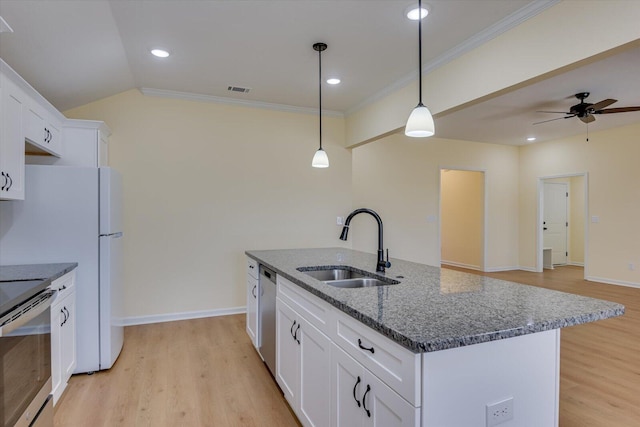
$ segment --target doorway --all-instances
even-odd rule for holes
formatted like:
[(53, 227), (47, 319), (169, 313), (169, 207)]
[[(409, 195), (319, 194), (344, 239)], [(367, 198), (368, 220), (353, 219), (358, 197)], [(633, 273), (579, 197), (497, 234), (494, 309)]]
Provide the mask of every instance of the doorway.
[(486, 206), (485, 175), (484, 171), (458, 169), (448, 169), (440, 168), (440, 236), (441, 264), (454, 266), (481, 271), (485, 271), (485, 240), (486, 218), (485, 214)]
[(587, 277), (588, 241), (588, 222), (584, 219), (588, 218), (588, 178), (587, 173), (579, 173), (542, 177), (538, 179), (538, 192), (537, 255), (536, 271), (540, 272), (558, 265), (571, 265), (584, 267), (584, 276)]

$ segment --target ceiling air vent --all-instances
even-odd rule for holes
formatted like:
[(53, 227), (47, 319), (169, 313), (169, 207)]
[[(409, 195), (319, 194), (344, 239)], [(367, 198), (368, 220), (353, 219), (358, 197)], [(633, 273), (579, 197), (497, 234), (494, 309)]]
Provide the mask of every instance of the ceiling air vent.
[(247, 93), (252, 89), (248, 88), (241, 87), (235, 86), (228, 86), (228, 91), (242, 93)]

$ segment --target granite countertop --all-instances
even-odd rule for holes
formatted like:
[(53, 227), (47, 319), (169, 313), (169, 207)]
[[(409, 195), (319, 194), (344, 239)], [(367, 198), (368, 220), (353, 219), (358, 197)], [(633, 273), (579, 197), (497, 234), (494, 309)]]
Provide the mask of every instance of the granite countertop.
[(57, 263), (53, 264), (33, 264), (0, 266), (0, 282), (36, 280), (46, 280), (53, 281), (76, 268), (78, 264), (76, 263)]
[[(247, 251), (247, 255), (361, 322), (414, 352), (430, 352), (502, 339), (596, 321), (624, 314), (624, 306), (612, 302), (571, 294), (395, 259), (391, 259), (392, 266), (384, 273), (375, 273), (376, 255), (342, 248), (304, 249)], [(401, 281), (399, 284), (367, 288), (347, 289), (332, 287), (296, 270), (300, 266), (335, 266), (346, 265)]]

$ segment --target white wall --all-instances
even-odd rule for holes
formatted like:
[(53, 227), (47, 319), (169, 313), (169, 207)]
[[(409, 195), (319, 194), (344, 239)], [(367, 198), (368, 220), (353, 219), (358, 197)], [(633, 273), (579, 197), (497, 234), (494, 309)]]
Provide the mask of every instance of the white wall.
[[(419, 139), (409, 138), (401, 134), (395, 134), (353, 149), (353, 193), (354, 207), (370, 207), (381, 215), (385, 229), (385, 245), (390, 251), (390, 256), (436, 266), (440, 266), (439, 209), (440, 168), (481, 170), (485, 172), (488, 210), (487, 215), (487, 242), (486, 265), (488, 270), (517, 268), (518, 226), (518, 147), (441, 139), (437, 138)], [(377, 246), (377, 233), (374, 220), (358, 219), (352, 223), (350, 234), (354, 249), (375, 253)]]
[(331, 168), (314, 170), (310, 164), (318, 145), (318, 116), (145, 96), (134, 89), (66, 112), (69, 118), (104, 120), (112, 129), (109, 152), (110, 166), (122, 172), (124, 180), (124, 204), (126, 315), (130, 321), (149, 321), (149, 316), (217, 310), (245, 306), (245, 250), (306, 247), (342, 246), (335, 218), (351, 209), (351, 153), (343, 148), (344, 122), (338, 118), (323, 118), (323, 144), (330, 158)]

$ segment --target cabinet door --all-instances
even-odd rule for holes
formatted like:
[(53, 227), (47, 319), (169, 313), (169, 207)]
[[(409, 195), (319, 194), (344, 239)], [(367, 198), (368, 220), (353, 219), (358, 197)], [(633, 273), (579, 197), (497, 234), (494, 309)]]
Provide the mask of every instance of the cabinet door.
[(299, 317), (301, 324), (298, 335), (300, 339), (300, 378), (299, 411), (300, 420), (304, 426), (326, 427), (330, 425), (331, 421), (331, 343), (330, 339), (311, 324), (306, 319)]
[(45, 128), (45, 145), (47, 150), (52, 154), (58, 156), (62, 155), (62, 150), (61, 125), (53, 121), (49, 121)]
[[(376, 427), (419, 427), (420, 423), (420, 409), (414, 407), (380, 380), (373, 374), (367, 372), (365, 390), (366, 394), (363, 397), (363, 406), (365, 410), (365, 417), (366, 425)], [(369, 387), (369, 392), (366, 391)]]
[(29, 100), (23, 109), (24, 131), (24, 136), (26, 140), (40, 147), (45, 147), (48, 139), (48, 134), (46, 133), (45, 120), (45, 111), (38, 106), (35, 102)]
[(295, 411), (298, 406), (299, 380), (299, 330), (300, 326), (297, 315), (290, 307), (276, 297), (276, 379), (288, 402)]
[(18, 87), (1, 75), (2, 83), (0, 115), (0, 169), (1, 173), (0, 180), (0, 199), (17, 200), (24, 200), (24, 149), (23, 117), (22, 113), (24, 96)]
[(332, 412), (332, 421), (331, 425), (335, 427), (353, 427), (362, 426), (364, 422), (364, 412), (362, 404), (362, 398), (366, 388), (363, 367), (340, 348), (332, 343), (331, 367), (332, 397), (331, 414)]
[(51, 359), (52, 393), (54, 397), (54, 405), (61, 394), (62, 374), (61, 345), (62, 337), (62, 327), (65, 317), (64, 311), (62, 308), (62, 300), (51, 306)]
[(62, 379), (63, 383), (69, 382), (68, 381), (76, 367), (76, 318), (75, 295), (75, 291), (72, 291), (63, 301), (63, 310), (66, 315), (66, 322), (62, 325), (61, 344)]
[(246, 330), (255, 348), (259, 347), (257, 332), (258, 330), (258, 315), (257, 311), (258, 305), (258, 281), (248, 274), (247, 275), (247, 292), (246, 299), (247, 297)]

